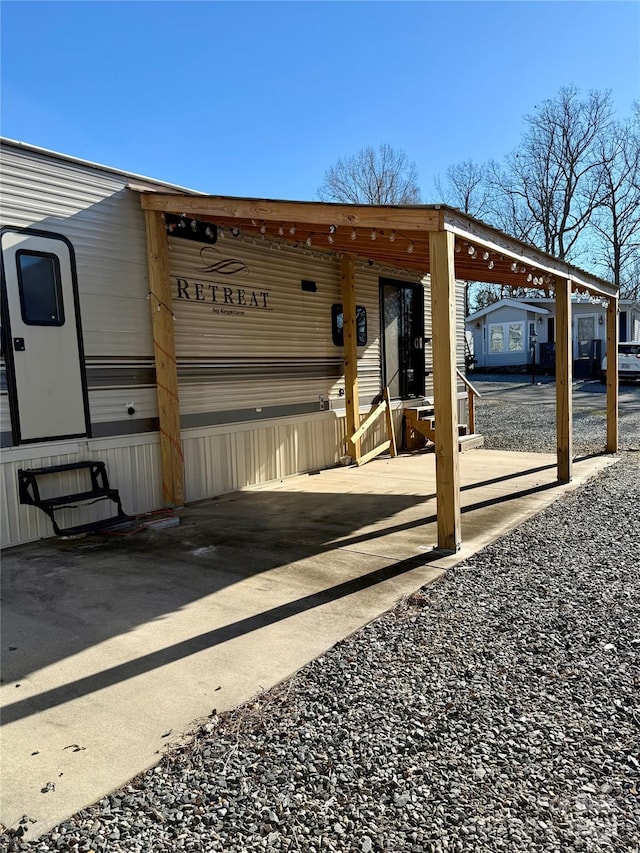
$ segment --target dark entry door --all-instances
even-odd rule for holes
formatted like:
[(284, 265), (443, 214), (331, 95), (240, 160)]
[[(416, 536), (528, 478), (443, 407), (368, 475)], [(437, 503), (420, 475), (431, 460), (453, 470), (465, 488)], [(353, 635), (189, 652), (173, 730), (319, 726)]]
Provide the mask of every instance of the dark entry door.
[(389, 387), (391, 397), (404, 399), (422, 397), (425, 392), (424, 333), (424, 291), (420, 285), (412, 285), (387, 279), (380, 279), (381, 299), (381, 310), (383, 333), (383, 362), (384, 384)]

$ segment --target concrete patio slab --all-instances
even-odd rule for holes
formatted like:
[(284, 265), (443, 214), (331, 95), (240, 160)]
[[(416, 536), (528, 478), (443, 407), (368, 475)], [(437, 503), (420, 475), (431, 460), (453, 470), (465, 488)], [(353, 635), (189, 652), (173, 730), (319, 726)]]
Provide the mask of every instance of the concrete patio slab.
[(432, 550), (436, 539), (435, 456), (427, 453), (379, 459), (362, 468), (338, 468), (284, 480), (185, 508), (179, 526), (127, 536), (103, 536), (72, 540), (47, 540), (5, 551), (2, 567), (2, 775), (0, 822), (11, 827), (25, 814), (34, 820), (29, 837), (35, 837), (158, 762), (160, 753), (214, 711), (231, 709), (294, 673), (297, 669), (450, 568), (614, 461), (614, 457), (597, 457), (574, 463), (574, 481), (568, 486), (557, 485), (554, 455), (475, 450), (461, 456), (463, 548), (456, 555), (444, 556)]

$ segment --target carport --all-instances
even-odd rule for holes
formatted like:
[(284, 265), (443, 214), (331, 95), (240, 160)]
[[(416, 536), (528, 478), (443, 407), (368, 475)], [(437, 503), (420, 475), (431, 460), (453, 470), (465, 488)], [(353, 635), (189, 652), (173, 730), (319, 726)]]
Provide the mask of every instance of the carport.
[[(572, 480), (572, 413), (571, 292), (580, 292), (607, 301), (607, 363), (617, 365), (618, 313), (617, 287), (536, 249), (446, 205), (370, 206), (268, 200), (174, 193), (141, 192), (141, 203), (146, 214), (149, 279), (153, 305), (171, 304), (167, 232), (163, 215), (171, 214), (195, 217), (233, 234), (246, 234), (308, 247), (315, 246), (340, 254), (344, 314), (344, 362), (347, 423), (351, 455), (358, 459), (357, 434), (360, 424), (358, 398), (356, 304), (353, 264), (355, 258), (430, 277), (433, 330), (433, 362), (437, 514), (437, 546), (440, 551), (455, 552), (461, 547), (460, 490), (457, 401), (455, 280), (495, 283), (509, 287), (541, 288), (554, 294), (556, 303), (557, 477), (563, 484)], [(152, 310), (154, 333), (164, 489), (179, 506), (184, 498), (184, 477), (180, 447), (180, 411), (172, 319), (169, 312)], [(616, 372), (607, 371), (607, 453), (618, 451), (618, 388)]]

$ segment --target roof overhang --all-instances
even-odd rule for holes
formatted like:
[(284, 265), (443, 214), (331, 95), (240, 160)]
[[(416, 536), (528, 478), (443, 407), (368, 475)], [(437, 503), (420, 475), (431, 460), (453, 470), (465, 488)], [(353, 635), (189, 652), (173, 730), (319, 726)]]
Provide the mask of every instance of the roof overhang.
[(210, 222), (232, 233), (248, 234), (274, 241), (355, 256), (384, 266), (425, 274), (430, 272), (429, 233), (447, 231), (455, 236), (455, 279), (516, 287), (552, 289), (556, 280), (571, 280), (573, 291), (583, 290), (597, 296), (614, 297), (619, 293), (616, 286), (537, 249), (453, 208), (443, 205), (363, 205), (242, 198), (181, 193), (165, 193), (141, 191), (141, 203), (144, 210), (182, 215)]

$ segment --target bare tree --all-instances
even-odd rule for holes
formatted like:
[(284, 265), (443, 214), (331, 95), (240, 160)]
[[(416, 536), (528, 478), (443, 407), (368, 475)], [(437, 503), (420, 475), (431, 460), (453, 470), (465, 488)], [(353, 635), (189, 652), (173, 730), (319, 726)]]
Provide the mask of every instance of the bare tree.
[(415, 164), (411, 162), (403, 151), (395, 150), (388, 144), (381, 144), (376, 151), (373, 147), (368, 146), (360, 150), (356, 155), (340, 159), (326, 171), (323, 184), (318, 188), (318, 197), (323, 201), (366, 204), (412, 204), (420, 202), (420, 192), (417, 181), (417, 170)]
[(492, 187), (488, 178), (487, 167), (468, 160), (449, 167), (446, 171), (444, 181), (438, 175), (434, 181), (438, 200), (448, 205), (459, 209), (466, 214), (482, 219), (487, 218), (491, 211), (491, 201)]
[(555, 98), (544, 101), (535, 113), (526, 117), (527, 128), (520, 145), (506, 160), (505, 167), (495, 174), (498, 197), (504, 195), (499, 206), (513, 217), (518, 230), (526, 230), (526, 241), (557, 257), (569, 259), (578, 255), (579, 241), (601, 199), (602, 162), (597, 142), (609, 125), (611, 114), (611, 97), (609, 92), (591, 91), (585, 100), (581, 100), (576, 86), (562, 87)]
[[(444, 180), (438, 176), (433, 180), (438, 200), (467, 214), (480, 219), (485, 218), (489, 208), (489, 196), (490, 188), (487, 182), (486, 168), (469, 160), (450, 166), (446, 171)], [(499, 288), (493, 285), (467, 280), (465, 284), (465, 315), (479, 309), (501, 298)]]
[(613, 124), (610, 131), (599, 140), (598, 151), (601, 162), (599, 181), (601, 188), (600, 204), (591, 221), (591, 226), (594, 236), (593, 246), (594, 250), (593, 260), (603, 273), (621, 287), (621, 296), (636, 299), (640, 293), (638, 274), (640, 270), (640, 114), (636, 106), (635, 117), (625, 122)]

